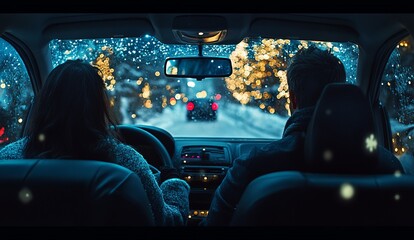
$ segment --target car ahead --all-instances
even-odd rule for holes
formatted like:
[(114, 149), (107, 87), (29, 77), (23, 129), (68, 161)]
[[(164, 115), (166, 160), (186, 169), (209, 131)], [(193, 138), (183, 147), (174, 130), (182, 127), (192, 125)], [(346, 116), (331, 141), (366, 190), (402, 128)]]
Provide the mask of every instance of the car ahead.
[(219, 106), (217, 102), (209, 98), (195, 98), (197, 99), (192, 99), (187, 102), (186, 104), (187, 114), (186, 116), (189, 121), (197, 120), (206, 121), (217, 120), (217, 114), (218, 108)]
[[(291, 114), (289, 106), (289, 90), (286, 79), (286, 68), (297, 51), (312, 44), (329, 50), (343, 62), (348, 82), (361, 88), (370, 101), (376, 123), (376, 143), (391, 151), (402, 161), (414, 164), (413, 154), (414, 146), (413, 116), (414, 98), (414, 14), (354, 13), (324, 13), (318, 7), (318, 13), (290, 10), (294, 13), (268, 12), (249, 13), (248, 9), (243, 13), (181, 12), (179, 7), (172, 6), (177, 12), (132, 12), (120, 13), (116, 11), (101, 13), (95, 9), (88, 13), (83, 9), (81, 13), (26, 12), (8, 13), (5, 7), (0, 17), (0, 148), (18, 139), (24, 134), (32, 101), (41, 88), (47, 76), (54, 67), (68, 59), (83, 59), (100, 68), (113, 112), (121, 124), (141, 128), (151, 133), (162, 143), (161, 147), (139, 135), (127, 139), (127, 143), (137, 148), (154, 168), (163, 167), (163, 158), (169, 158), (180, 174), (191, 186), (188, 225), (195, 226), (207, 216), (213, 194), (235, 158), (281, 138), (287, 120)], [(225, 77), (196, 79), (183, 76), (171, 77), (164, 74), (165, 59), (172, 57), (193, 57), (198, 55), (229, 58), (233, 65), (231, 75)], [(206, 104), (206, 113), (200, 119), (216, 119), (214, 123), (199, 121), (198, 104), (192, 96), (215, 96), (216, 101)], [(405, 199), (403, 194), (396, 191), (390, 202), (390, 209)], [(168, 151), (161, 158), (158, 154), (164, 146)], [(185, 118), (190, 110), (190, 119), (197, 118), (197, 122), (190, 122)], [(413, 166), (405, 172), (414, 173)], [(7, 179), (1, 178), (1, 182), (7, 185)], [(216, 117), (220, 106), (220, 118)]]

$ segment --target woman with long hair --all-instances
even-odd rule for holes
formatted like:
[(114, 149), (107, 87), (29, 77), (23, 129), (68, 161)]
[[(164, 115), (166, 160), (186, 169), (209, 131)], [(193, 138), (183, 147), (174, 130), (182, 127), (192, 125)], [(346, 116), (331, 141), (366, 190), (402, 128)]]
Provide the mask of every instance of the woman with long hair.
[(0, 150), (0, 159), (43, 158), (90, 159), (116, 163), (133, 171), (140, 177), (150, 201), (156, 224), (161, 226), (182, 225), (186, 224), (189, 211), (189, 185), (183, 180), (173, 177), (159, 183), (143, 156), (130, 146), (119, 141), (116, 134), (116, 122), (110, 112), (109, 103), (104, 83), (98, 69), (87, 63), (80, 60), (68, 60), (52, 70), (34, 102), (26, 136), (15, 142), (11, 143)]

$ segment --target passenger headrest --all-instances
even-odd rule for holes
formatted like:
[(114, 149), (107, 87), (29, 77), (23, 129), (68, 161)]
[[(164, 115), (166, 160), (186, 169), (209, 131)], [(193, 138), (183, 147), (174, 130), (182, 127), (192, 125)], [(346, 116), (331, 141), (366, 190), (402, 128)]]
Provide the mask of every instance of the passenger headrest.
[(378, 161), (378, 151), (376, 134), (374, 130), (374, 124), (372, 112), (369, 101), (358, 86), (345, 83), (332, 83), (325, 87), (320, 97), (316, 106), (315, 111), (308, 127), (305, 142), (305, 159), (308, 166), (312, 172), (342, 173), (347, 174), (369, 173), (373, 170)]

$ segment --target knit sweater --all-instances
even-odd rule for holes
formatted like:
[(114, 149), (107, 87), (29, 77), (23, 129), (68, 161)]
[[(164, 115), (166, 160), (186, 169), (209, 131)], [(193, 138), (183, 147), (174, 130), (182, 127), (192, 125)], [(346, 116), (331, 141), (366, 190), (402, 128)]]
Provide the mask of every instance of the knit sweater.
[[(161, 226), (181, 226), (186, 224), (189, 211), (189, 194), (190, 188), (188, 184), (183, 180), (176, 178), (169, 179), (163, 182), (159, 185), (156, 178), (150, 169), (149, 165), (142, 155), (130, 146), (119, 142), (113, 139), (106, 139), (104, 144), (109, 146), (114, 154), (115, 158), (114, 162), (133, 171), (139, 176), (150, 201), (156, 225)], [(24, 159), (24, 149), (27, 142), (27, 138), (23, 138), (15, 142), (11, 143), (0, 150), (0, 159)]]

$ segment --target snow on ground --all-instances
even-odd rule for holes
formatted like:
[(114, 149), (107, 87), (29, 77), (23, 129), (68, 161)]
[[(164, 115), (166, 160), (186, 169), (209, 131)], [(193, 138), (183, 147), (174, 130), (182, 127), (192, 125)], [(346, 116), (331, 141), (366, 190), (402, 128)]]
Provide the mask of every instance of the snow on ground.
[(162, 113), (153, 115), (148, 121), (138, 120), (134, 123), (157, 126), (166, 130), (176, 137), (196, 136), (197, 137), (216, 137), (239, 138), (272, 138), (277, 139), (281, 137), (287, 118), (269, 114), (264, 112), (257, 108), (230, 103), (220, 105), (216, 121), (187, 121), (186, 116), (186, 111), (184, 103), (171, 108), (166, 108)]

